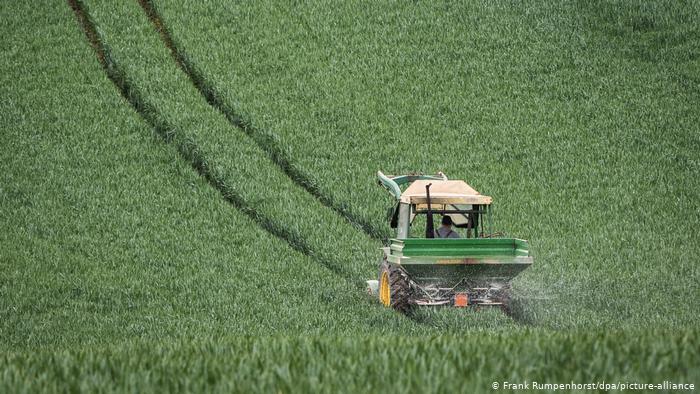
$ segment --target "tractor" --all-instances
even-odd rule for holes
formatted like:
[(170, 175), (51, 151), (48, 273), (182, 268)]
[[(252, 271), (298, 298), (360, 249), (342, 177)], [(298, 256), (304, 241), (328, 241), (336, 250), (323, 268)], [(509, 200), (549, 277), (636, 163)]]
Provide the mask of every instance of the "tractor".
[[(500, 233), (493, 233), (492, 214), (492, 198), (479, 193), (462, 180), (450, 180), (441, 172), (435, 175), (386, 175), (378, 171), (378, 183), (388, 190), (395, 200), (387, 215), (391, 228), (396, 230), (396, 237), (388, 240), (385, 247), (381, 248), (378, 279), (367, 281), (369, 293), (377, 296), (383, 305), (405, 313), (415, 306), (448, 306), (463, 307), (500, 306), (506, 309), (510, 298), (510, 281), (533, 263), (527, 240), (506, 238)], [(434, 220), (435, 215), (440, 215), (445, 228), (436, 230)], [(454, 229), (450, 238), (442, 238), (452, 225)]]

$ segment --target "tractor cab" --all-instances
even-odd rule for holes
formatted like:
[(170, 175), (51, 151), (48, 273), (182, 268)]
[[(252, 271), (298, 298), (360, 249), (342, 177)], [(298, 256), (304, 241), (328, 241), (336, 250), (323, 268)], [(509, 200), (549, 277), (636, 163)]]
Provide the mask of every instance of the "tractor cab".
[[(449, 216), (460, 238), (484, 238), (493, 236), (491, 213), (492, 198), (479, 193), (462, 180), (448, 180), (444, 174), (440, 173), (436, 175), (412, 175), (388, 176), (378, 171), (379, 182), (396, 197), (396, 204), (389, 211), (389, 219), (391, 228), (396, 229), (396, 239), (419, 238), (436, 238), (434, 216), (442, 217)], [(402, 192), (400, 185), (409, 184)], [(415, 228), (419, 222), (422, 228)]]

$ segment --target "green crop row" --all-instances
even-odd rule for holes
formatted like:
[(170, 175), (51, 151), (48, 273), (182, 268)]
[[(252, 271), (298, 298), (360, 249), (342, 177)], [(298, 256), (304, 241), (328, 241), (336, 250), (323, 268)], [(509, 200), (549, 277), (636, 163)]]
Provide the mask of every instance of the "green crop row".
[[(533, 392), (532, 382), (540, 384), (661, 384), (665, 382), (694, 384), (697, 390), (698, 370), (687, 367), (698, 363), (697, 332), (687, 331), (669, 332), (653, 331), (619, 334), (565, 333), (550, 334), (531, 332), (519, 335), (447, 336), (415, 338), (389, 336), (375, 337), (286, 337), (202, 338), (144, 346), (138, 343), (122, 346), (75, 349), (56, 352), (11, 353), (0, 356), (0, 369), (4, 370), (0, 391), (15, 392), (21, 387), (28, 392), (45, 391), (234, 392), (345, 392), (349, 393), (378, 391), (394, 393), (494, 392), (494, 382), (502, 389), (505, 382), (528, 385)], [(571, 392), (576, 390), (550, 389), (543, 392)], [(618, 390), (583, 390), (588, 391), (624, 391)]]
[(558, 3), (467, 2), (305, 2), (300, 4), (201, 2), (191, 4), (168, 0), (153, 0), (154, 7), (178, 52), (217, 95), (223, 108), (246, 120), (260, 140), (271, 139), (284, 149), (287, 160), (316, 184), (319, 193), (367, 223), (380, 222), (392, 200), (374, 182), (377, 169), (390, 173), (442, 170), (453, 178), (463, 178), (481, 192), (494, 196), (497, 227), (510, 235), (530, 239), (536, 264), (514, 281), (514, 287), (525, 299), (520, 319), (531, 324), (553, 327), (643, 325), (652, 324), (670, 327), (697, 326), (698, 320), (694, 306), (700, 298), (696, 262), (700, 247), (696, 229), (700, 226), (700, 161), (696, 158), (700, 147), (697, 74), (700, 68), (700, 8), (696, 2), (653, 2), (638, 4), (610, 1)]

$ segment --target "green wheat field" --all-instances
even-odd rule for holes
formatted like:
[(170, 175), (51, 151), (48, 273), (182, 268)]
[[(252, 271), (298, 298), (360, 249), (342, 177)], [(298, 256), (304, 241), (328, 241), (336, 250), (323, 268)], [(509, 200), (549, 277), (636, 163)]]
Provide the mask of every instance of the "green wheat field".
[[(608, 383), (700, 383), (700, 1), (326, 1), (42, 0), (0, 3), (0, 392), (461, 392), (495, 392), (493, 382)], [(498, 309), (419, 308), (407, 316), (386, 308), (365, 293), (365, 280), (376, 278), (381, 245), (393, 233), (384, 217), (393, 200), (376, 182), (375, 173), (443, 172), (494, 198), (495, 228), (508, 235), (529, 240), (535, 263), (513, 281), (514, 308), (507, 314)]]

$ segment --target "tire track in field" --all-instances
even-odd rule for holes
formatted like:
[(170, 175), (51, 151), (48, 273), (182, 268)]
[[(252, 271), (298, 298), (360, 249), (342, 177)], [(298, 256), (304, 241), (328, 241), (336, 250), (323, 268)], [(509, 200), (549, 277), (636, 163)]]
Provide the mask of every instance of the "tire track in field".
[(137, 0), (152, 23), (180, 69), (188, 76), (192, 83), (205, 99), (207, 103), (224, 115), (227, 120), (234, 126), (240, 129), (255, 142), (282, 171), (285, 175), (324, 205), (336, 212), (343, 217), (355, 227), (360, 229), (371, 237), (379, 240), (387, 238), (388, 234), (368, 221), (353, 213), (347, 208), (322, 192), (311, 178), (293, 164), (279, 147), (270, 134), (253, 126), (250, 120), (237, 113), (221, 99), (221, 96), (212, 85), (208, 83), (196, 66), (187, 56), (183, 49), (177, 46), (173, 38), (153, 4), (151, 0)]
[(182, 138), (176, 127), (167, 123), (157, 109), (143, 98), (137, 88), (133, 86), (122, 69), (112, 56), (108, 46), (99, 33), (86, 7), (81, 0), (66, 0), (74, 12), (80, 26), (84, 32), (89, 43), (94, 50), (100, 64), (109, 78), (114, 84), (122, 96), (133, 108), (141, 118), (145, 120), (165, 142), (174, 144), (181, 157), (185, 160), (213, 187), (221, 194), (224, 200), (253, 220), (269, 233), (287, 243), (295, 250), (318, 262), (336, 275), (346, 280), (350, 283), (357, 283), (351, 273), (343, 269), (343, 265), (326, 261), (315, 256), (313, 250), (303, 238), (283, 228), (273, 225), (274, 221), (267, 217), (250, 206), (241, 195), (234, 191), (208, 162), (195, 141), (191, 138)]

